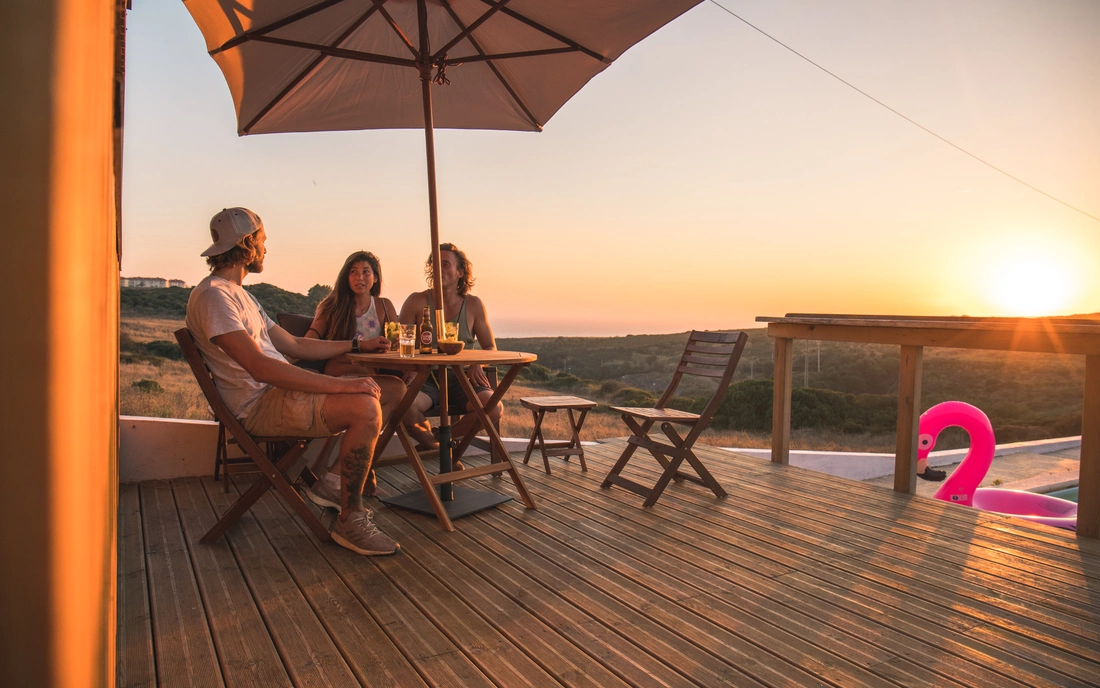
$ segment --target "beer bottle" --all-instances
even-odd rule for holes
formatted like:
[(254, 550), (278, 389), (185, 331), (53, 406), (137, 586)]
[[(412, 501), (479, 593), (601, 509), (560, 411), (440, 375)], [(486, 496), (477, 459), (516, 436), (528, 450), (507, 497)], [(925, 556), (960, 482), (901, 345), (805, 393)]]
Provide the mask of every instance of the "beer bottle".
[(420, 345), (419, 352), (422, 354), (432, 354), (435, 343), (434, 329), (431, 321), (430, 312), (428, 307), (424, 307), (420, 327)]

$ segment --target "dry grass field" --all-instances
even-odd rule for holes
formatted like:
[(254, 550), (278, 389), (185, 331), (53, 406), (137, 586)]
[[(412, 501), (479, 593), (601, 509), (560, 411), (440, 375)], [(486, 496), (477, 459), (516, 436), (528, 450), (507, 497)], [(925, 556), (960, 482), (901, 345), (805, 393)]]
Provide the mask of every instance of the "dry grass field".
[[(120, 414), (125, 415), (193, 419), (213, 419), (209, 409), (186, 362), (142, 356), (130, 357), (124, 355), (120, 367)], [(120, 335), (142, 344), (159, 340), (174, 342), (173, 332), (184, 325), (183, 320), (137, 319), (126, 318), (120, 322)]]
[[(792, 448), (828, 451), (891, 452), (895, 450), (895, 436), (891, 434), (848, 434), (818, 430), (793, 430), (792, 435)], [(519, 398), (555, 395), (562, 393), (523, 386), (517, 383), (510, 388), (505, 398), (506, 412), (502, 418), (501, 433), (505, 437), (530, 437), (533, 427), (533, 417), (529, 411), (520, 405)], [(630, 434), (618, 415), (602, 405), (588, 414), (582, 429), (582, 440), (591, 440), (624, 437)], [(766, 433), (706, 430), (699, 441), (710, 446), (747, 448), (767, 448), (771, 446), (771, 435)], [(563, 411), (546, 415), (543, 422), (544, 437), (548, 439), (565, 439), (569, 438), (568, 415)]]
[[(186, 362), (135, 356), (140, 360), (120, 364), (120, 405), (122, 415), (194, 419), (213, 418)], [(892, 452), (894, 448), (894, 435), (847, 434), (817, 430), (795, 430), (792, 434), (792, 448), (835, 451)], [(518, 403), (521, 397), (563, 394), (517, 383), (511, 387), (505, 399), (505, 409), (501, 430), (504, 437), (528, 438), (533, 428), (532, 415)], [(184, 325), (182, 320), (143, 318), (126, 318), (121, 321), (120, 333), (139, 343), (161, 340), (174, 342), (173, 332)], [(581, 439), (591, 440), (625, 436), (629, 433), (618, 416), (603, 406), (588, 414)], [(770, 434), (709, 430), (699, 440), (704, 444), (726, 447), (770, 447)], [(551, 438), (568, 438), (567, 414), (561, 412), (547, 415), (544, 421), (544, 437)]]

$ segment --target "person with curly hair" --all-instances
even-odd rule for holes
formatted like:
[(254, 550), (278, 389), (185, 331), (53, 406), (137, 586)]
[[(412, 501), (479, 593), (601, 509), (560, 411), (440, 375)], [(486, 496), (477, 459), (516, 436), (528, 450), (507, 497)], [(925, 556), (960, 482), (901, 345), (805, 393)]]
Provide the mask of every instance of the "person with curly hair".
[[(442, 286), (444, 320), (457, 325), (458, 337), (470, 349), (475, 341), (483, 350), (496, 350), (496, 343), (483, 300), (470, 293), (475, 281), (472, 264), (464, 252), (451, 243), (441, 243), (440, 248), (440, 278)], [(427, 381), (404, 419), (412, 435), (424, 446), (430, 446), (431, 436), (426, 416), (438, 408), (440, 397), (439, 385), (433, 374)], [(434, 314), (435, 306), (432, 294), (432, 260), (430, 255), (424, 267), (429, 289), (411, 294), (402, 305), (399, 322), (404, 323), (419, 323), (425, 306)], [(448, 404), (453, 414), (471, 411), (464, 391), (452, 373), (448, 370)], [(483, 404), (491, 397), (493, 393), (483, 368), (478, 364), (467, 368), (466, 373)], [(486, 410), (495, 424), (503, 413), (501, 405), (497, 404)], [(455, 433), (462, 432), (461, 426), (455, 426)]]

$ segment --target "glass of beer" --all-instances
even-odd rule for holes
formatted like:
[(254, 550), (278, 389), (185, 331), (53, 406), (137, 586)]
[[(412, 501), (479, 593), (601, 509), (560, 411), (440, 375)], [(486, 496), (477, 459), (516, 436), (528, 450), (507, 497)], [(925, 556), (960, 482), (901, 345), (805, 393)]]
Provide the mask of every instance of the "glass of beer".
[(400, 324), (399, 337), (399, 357), (413, 357), (417, 349), (416, 324)]
[(444, 325), (445, 330), (443, 339), (451, 341), (457, 341), (458, 337), (458, 324), (456, 323), (447, 322)]

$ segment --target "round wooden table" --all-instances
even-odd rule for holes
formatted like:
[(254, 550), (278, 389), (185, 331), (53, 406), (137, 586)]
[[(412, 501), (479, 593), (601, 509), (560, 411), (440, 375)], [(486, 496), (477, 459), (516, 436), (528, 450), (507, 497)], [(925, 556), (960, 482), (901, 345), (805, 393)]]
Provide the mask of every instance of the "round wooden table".
[[(512, 499), (506, 495), (462, 488), (452, 487), (452, 483), (484, 475), (508, 472), (526, 508), (532, 509), (536, 507), (486, 410), (500, 401), (523, 367), (538, 359), (534, 353), (471, 349), (454, 355), (438, 354), (418, 354), (412, 357), (402, 357), (396, 352), (348, 354), (350, 360), (362, 366), (380, 369), (413, 370), (416, 374), (379, 438), (375, 452), (376, 457), (381, 455), (391, 438), (396, 434), (424, 489), (381, 500), (385, 503), (436, 516), (446, 530), (453, 531), (452, 520)], [(460, 457), (480, 429), (484, 429), (493, 448), (493, 460), (489, 465), (452, 471), (450, 446), (443, 446), (449, 435), (449, 419), (443, 418), (441, 425), (440, 474), (429, 476), (402, 422), (403, 417), (412, 405), (434, 367), (442, 377), (448, 369), (452, 370), (466, 394), (471, 411), (479, 420), (455, 444), (454, 453)], [(471, 365), (490, 365), (509, 368), (499, 381), (491, 397), (483, 406), (464, 369)], [(433, 487), (439, 485), (439, 494)]]

